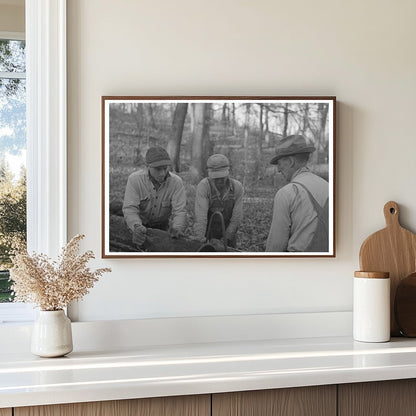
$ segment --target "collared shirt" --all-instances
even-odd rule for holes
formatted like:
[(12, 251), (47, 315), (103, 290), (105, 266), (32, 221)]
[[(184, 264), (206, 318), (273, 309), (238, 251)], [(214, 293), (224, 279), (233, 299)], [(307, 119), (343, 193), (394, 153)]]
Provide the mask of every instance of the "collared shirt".
[[(204, 178), (199, 183), (196, 190), (195, 207), (195, 215), (194, 232), (195, 236), (201, 239), (205, 237), (208, 219), (208, 213), (210, 205), (211, 195), (211, 189), (208, 178)], [(226, 234), (231, 235), (235, 234), (240, 223), (241, 223), (243, 216), (243, 187), (241, 183), (235, 179), (229, 178), (228, 188), (221, 198), (225, 200), (230, 193), (232, 186), (234, 197), (234, 201), (233, 211), (228, 225), (226, 229)]]
[(133, 172), (128, 179), (124, 197), (123, 212), (128, 227), (133, 231), (136, 224), (142, 224), (149, 227), (153, 223), (167, 223), (172, 217), (172, 227), (180, 231), (184, 230), (186, 223), (186, 195), (184, 186), (181, 178), (173, 173), (169, 173), (164, 181), (157, 190), (150, 178), (147, 170)]
[[(314, 236), (318, 223), (318, 219), (317, 214), (313, 206), (305, 189), (290, 183), (280, 189), (276, 194), (274, 200), (272, 224), (269, 233), (266, 245), (266, 252), (303, 252), (307, 250)], [(323, 207), (328, 199), (329, 185), (327, 181), (309, 171), (309, 169), (304, 167), (295, 172), (290, 182), (297, 182), (301, 183), (307, 187), (319, 204)]]

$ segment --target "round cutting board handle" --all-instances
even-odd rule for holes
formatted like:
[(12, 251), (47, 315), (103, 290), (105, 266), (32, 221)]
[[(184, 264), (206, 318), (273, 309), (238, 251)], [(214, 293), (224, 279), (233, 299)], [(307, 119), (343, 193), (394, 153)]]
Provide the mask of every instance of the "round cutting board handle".
[(399, 207), (397, 203), (393, 201), (390, 201), (385, 204), (384, 209), (384, 214), (386, 222), (387, 227), (392, 226), (399, 226)]

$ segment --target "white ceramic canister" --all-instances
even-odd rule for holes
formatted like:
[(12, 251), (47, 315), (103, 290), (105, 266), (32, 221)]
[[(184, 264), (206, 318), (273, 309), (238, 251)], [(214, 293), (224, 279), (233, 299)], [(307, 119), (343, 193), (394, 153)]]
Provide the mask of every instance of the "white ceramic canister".
[(370, 342), (386, 342), (390, 340), (390, 280), (388, 272), (373, 272), (357, 271), (354, 273), (353, 296), (353, 337), (355, 341)]

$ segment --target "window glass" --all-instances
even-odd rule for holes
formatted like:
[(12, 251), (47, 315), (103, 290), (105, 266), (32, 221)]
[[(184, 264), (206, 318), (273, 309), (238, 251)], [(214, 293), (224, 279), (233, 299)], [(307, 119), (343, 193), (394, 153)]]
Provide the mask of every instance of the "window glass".
[(8, 72), (25, 73), (26, 71), (25, 40), (14, 40), (0, 39), (0, 72)]
[(12, 298), (8, 270), (11, 266), (10, 257), (15, 249), (26, 244), (26, 117), (25, 42), (21, 41), (0, 39), (0, 302), (10, 302)]

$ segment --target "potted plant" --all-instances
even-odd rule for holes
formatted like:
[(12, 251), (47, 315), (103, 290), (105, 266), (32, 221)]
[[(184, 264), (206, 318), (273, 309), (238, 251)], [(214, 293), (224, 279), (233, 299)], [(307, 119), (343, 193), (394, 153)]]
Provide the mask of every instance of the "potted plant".
[(10, 271), (10, 278), (13, 282), (12, 287), (15, 302), (25, 302), (32, 303), (40, 309), (38, 318), (34, 324), (32, 335), (31, 352), (42, 357), (56, 357), (65, 355), (72, 351), (72, 337), (71, 322), (63, 310), (73, 301), (81, 299), (88, 292), (103, 273), (112, 270), (108, 268), (103, 268), (93, 271), (88, 268), (87, 262), (94, 257), (93, 251), (88, 251), (79, 255), (79, 244), (85, 235), (76, 235), (63, 249), (57, 261), (54, 261), (44, 254), (30, 254), (25, 250), (17, 252), (12, 260), (13, 266)]

